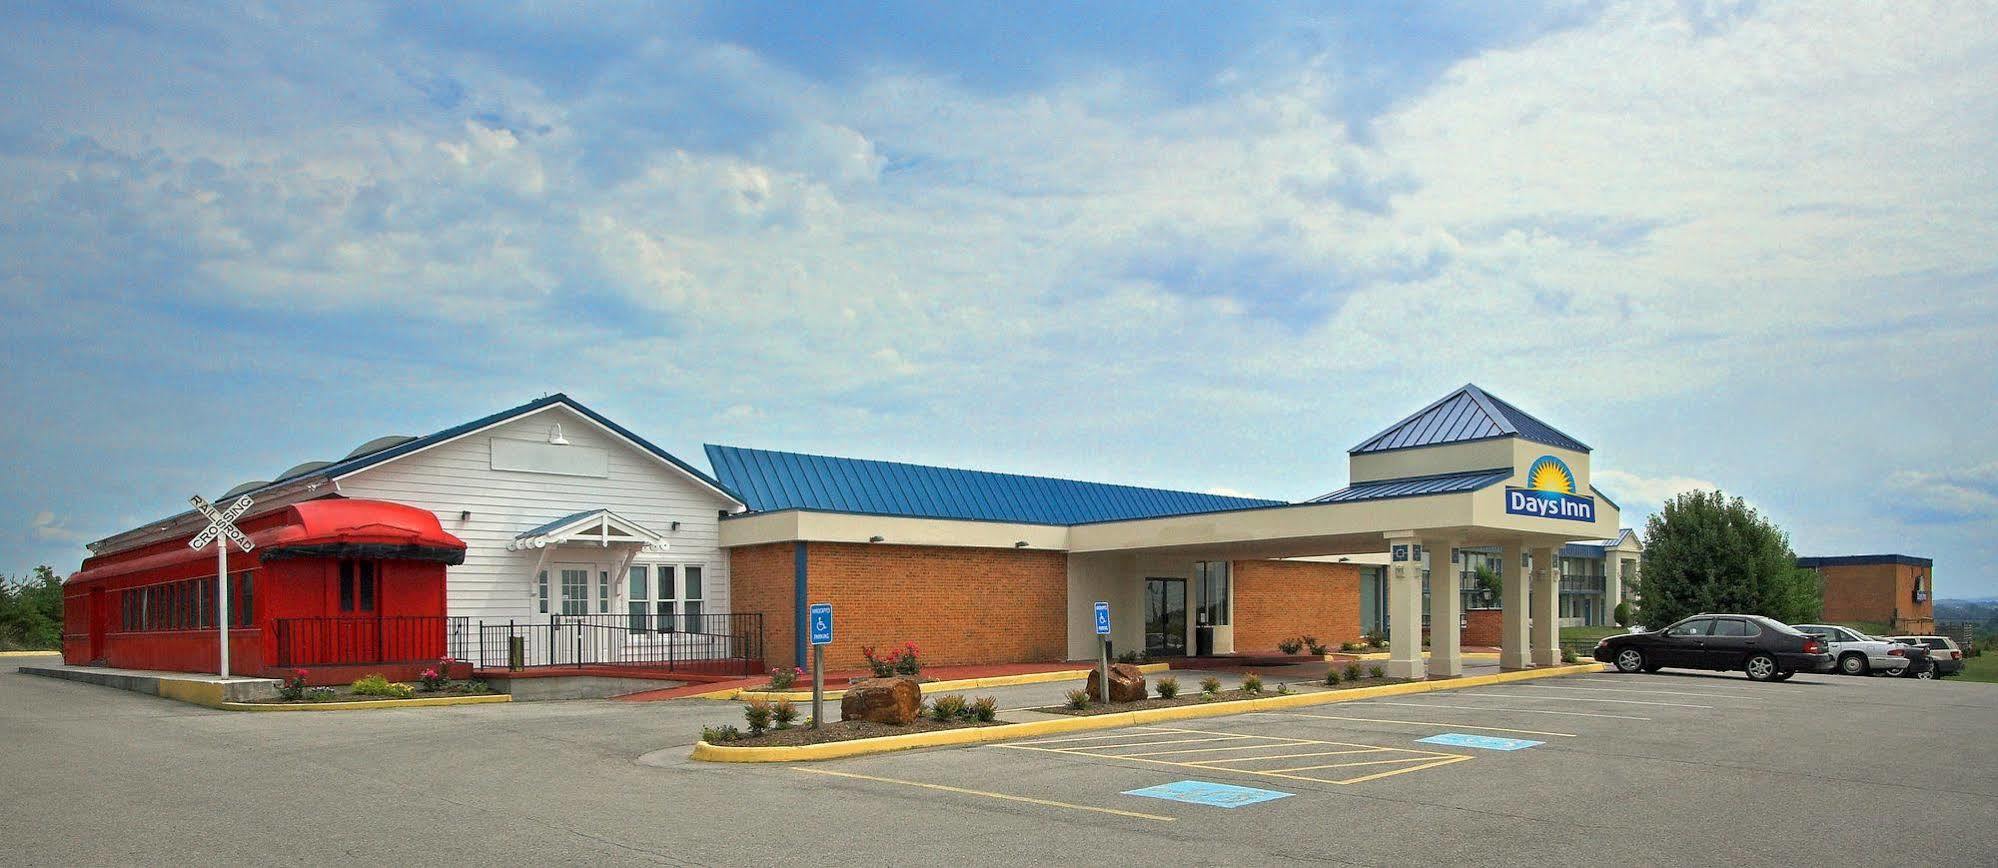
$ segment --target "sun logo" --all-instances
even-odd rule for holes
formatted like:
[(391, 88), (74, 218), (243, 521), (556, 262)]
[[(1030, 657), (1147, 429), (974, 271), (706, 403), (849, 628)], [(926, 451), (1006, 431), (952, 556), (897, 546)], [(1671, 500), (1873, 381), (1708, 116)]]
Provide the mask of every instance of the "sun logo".
[(1575, 494), (1577, 490), (1574, 476), (1568, 466), (1561, 460), (1548, 454), (1536, 460), (1530, 467), (1526, 475), (1527, 490), (1554, 492), (1565, 494)]

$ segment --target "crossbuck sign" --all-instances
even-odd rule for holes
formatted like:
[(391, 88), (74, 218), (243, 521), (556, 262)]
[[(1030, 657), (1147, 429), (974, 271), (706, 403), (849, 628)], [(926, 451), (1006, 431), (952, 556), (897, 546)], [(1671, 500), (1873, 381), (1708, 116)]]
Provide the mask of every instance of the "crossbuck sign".
[(226, 678), (229, 674), (229, 591), (227, 558), (229, 542), (234, 541), (245, 553), (255, 548), (250, 539), (234, 526), (234, 522), (250, 508), (253, 502), (247, 495), (240, 498), (224, 510), (219, 510), (197, 494), (189, 499), (194, 508), (210, 521), (209, 525), (189, 541), (191, 549), (199, 550), (212, 542), (216, 547), (218, 571), (218, 600), (216, 608), (218, 622), (220, 658), (218, 674)]

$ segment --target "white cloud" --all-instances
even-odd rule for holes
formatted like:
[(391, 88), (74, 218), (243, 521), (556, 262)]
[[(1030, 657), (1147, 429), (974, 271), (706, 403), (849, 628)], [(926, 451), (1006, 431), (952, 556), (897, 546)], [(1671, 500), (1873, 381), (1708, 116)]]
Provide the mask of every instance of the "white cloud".
[(28, 527), (33, 540), (44, 542), (80, 543), (90, 540), (88, 535), (68, 529), (65, 520), (60, 520), (51, 510), (41, 510), (34, 515)]
[(1623, 504), (1656, 507), (1680, 493), (1698, 490), (1710, 491), (1720, 489), (1720, 485), (1706, 479), (1678, 476), (1666, 476), (1648, 477), (1619, 470), (1598, 470), (1593, 472), (1592, 483)]

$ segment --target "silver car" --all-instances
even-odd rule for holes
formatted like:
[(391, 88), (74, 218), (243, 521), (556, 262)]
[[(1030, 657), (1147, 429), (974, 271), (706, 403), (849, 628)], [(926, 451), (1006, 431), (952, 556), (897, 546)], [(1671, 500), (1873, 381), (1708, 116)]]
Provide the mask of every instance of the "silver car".
[(1877, 671), (1892, 675), (1899, 675), (1910, 665), (1909, 646), (1891, 640), (1870, 636), (1847, 627), (1819, 624), (1792, 625), (1799, 631), (1825, 638), (1840, 673), (1848, 675), (1866, 675)]

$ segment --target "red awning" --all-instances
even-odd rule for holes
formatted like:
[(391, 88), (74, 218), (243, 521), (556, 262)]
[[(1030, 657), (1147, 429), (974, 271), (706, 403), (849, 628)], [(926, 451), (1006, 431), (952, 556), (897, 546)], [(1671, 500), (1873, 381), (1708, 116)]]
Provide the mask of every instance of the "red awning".
[[(275, 512), (246, 519), (240, 524), (256, 547), (252, 553), (259, 561), (303, 557), (355, 557), (438, 561), (453, 565), (462, 563), (467, 544), (443, 530), (435, 514), (419, 508), (391, 502), (340, 498), (326, 498), (293, 504)], [(185, 547), (192, 534), (176, 540), (173, 548), (144, 556), (92, 558), (84, 569), (67, 579), (72, 584), (200, 560), (212, 563), (215, 556), (211, 546), (198, 551)]]

